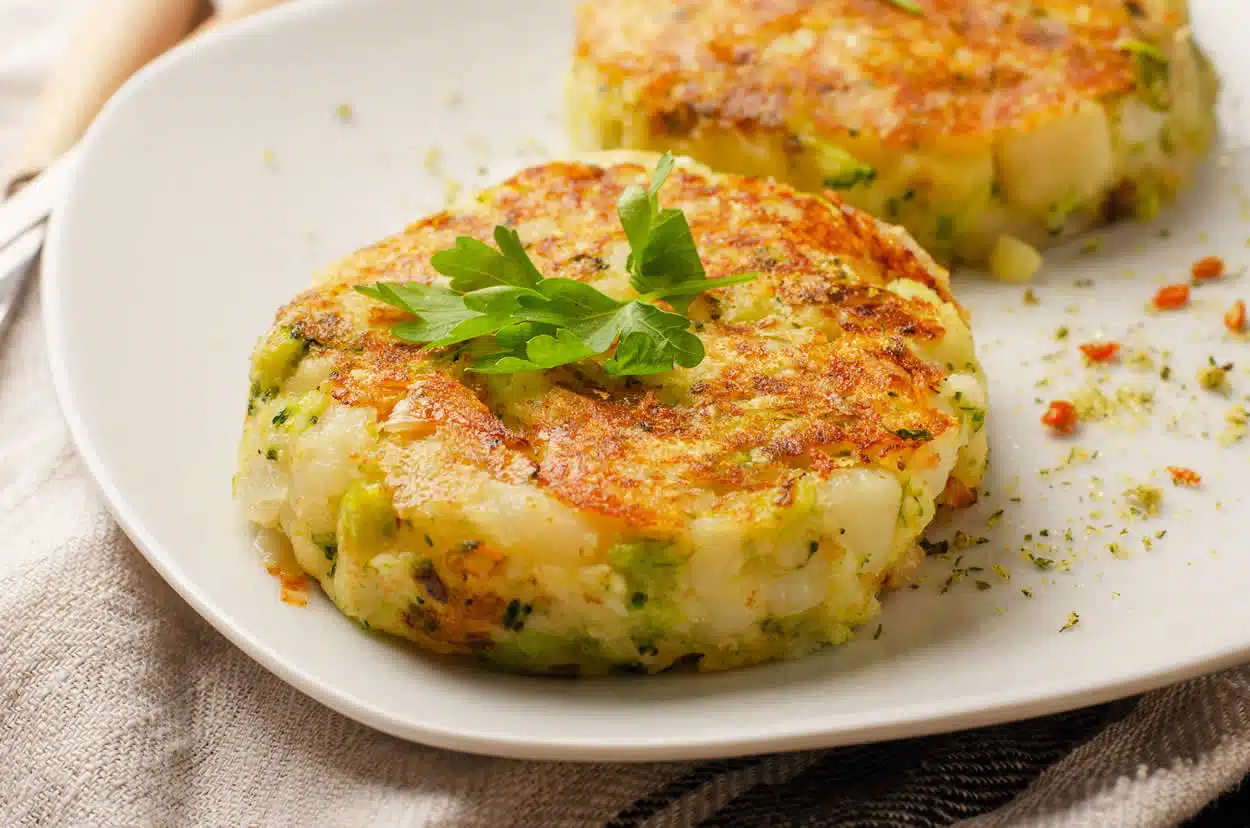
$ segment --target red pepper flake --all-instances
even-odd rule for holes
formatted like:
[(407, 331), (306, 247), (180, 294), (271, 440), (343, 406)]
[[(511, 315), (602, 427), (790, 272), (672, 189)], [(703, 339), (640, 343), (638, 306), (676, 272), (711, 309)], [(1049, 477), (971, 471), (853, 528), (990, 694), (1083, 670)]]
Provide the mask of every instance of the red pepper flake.
[(1174, 485), (1180, 487), (1197, 487), (1201, 482), (1201, 478), (1199, 474), (1190, 469), (1184, 467), (1168, 466), (1167, 470), (1170, 474)]
[(277, 578), (280, 584), (280, 598), (283, 602), (297, 606), (307, 606), (307, 578), (301, 573), (286, 572), (279, 563), (269, 563), (266, 568), (269, 574)]
[(1080, 345), (1080, 350), (1089, 361), (1097, 363), (1105, 362), (1117, 359), (1121, 348), (1120, 343), (1110, 342), (1094, 342)]
[(1057, 400), (1050, 403), (1048, 409), (1041, 419), (1042, 423), (1057, 432), (1065, 434), (1071, 433), (1079, 420), (1075, 407), (1072, 403), (1064, 400)]
[(1154, 298), (1152, 303), (1155, 309), (1162, 310), (1173, 310), (1181, 308), (1188, 304), (1190, 296), (1190, 286), (1185, 284), (1172, 284), (1159, 289)]
[(1223, 275), (1225, 267), (1222, 258), (1215, 256), (1208, 256), (1193, 263), (1191, 270), (1192, 276), (1198, 280), (1213, 280), (1218, 279)]
[(1225, 312), (1223, 319), (1225, 327), (1229, 330), (1235, 333), (1240, 333), (1246, 328), (1246, 305), (1243, 300), (1237, 299), (1229, 310)]

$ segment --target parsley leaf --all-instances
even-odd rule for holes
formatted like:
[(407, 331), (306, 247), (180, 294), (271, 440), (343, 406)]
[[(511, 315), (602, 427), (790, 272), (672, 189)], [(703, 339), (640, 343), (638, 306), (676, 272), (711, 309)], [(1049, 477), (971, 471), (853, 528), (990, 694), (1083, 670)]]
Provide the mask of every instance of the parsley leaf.
[(608, 373), (622, 376), (660, 373), (672, 370), (675, 363), (687, 368), (698, 366), (706, 354), (701, 340), (689, 331), (689, 320), (680, 314), (670, 313), (650, 304), (634, 301), (622, 308), (613, 321), (620, 337), (613, 357), (602, 366)]
[(595, 355), (583, 342), (567, 329), (555, 329), (551, 332), (539, 333), (522, 342), (516, 343), (508, 350), (488, 355), (476, 361), (469, 370), (479, 373), (515, 373), (527, 371), (545, 370), (579, 361)]
[(515, 230), (500, 225), (495, 228), (494, 235), (498, 250), (470, 237), (457, 237), (455, 248), (438, 252), (431, 259), (431, 265), (438, 272), (451, 278), (450, 288), (454, 291), (464, 293), (494, 286), (534, 287), (542, 280), (542, 276), (529, 258)]
[(643, 299), (665, 299), (676, 307), (672, 300), (679, 297), (694, 296), (710, 290), (753, 281), (759, 276), (755, 273), (747, 273), (710, 280), (706, 279), (679, 283), (664, 287), (649, 294), (644, 295)]
[[(651, 185), (646, 191), (636, 186), (627, 189), (618, 200), (618, 214), (632, 249), (627, 261), (631, 284), (639, 293), (659, 298), (668, 298), (665, 288), (684, 283), (699, 284), (708, 281), (684, 213), (677, 209), (659, 209), (658, 193), (674, 168), (673, 156), (666, 153), (657, 166)], [(684, 314), (688, 310), (690, 293), (672, 294), (671, 304)]]
[(406, 341), (427, 344), (431, 347), (443, 347), (492, 333), (507, 322), (506, 317), (484, 314), (467, 308), (464, 297), (445, 288), (412, 282), (403, 284), (380, 283), (370, 286), (358, 286), (357, 291), (417, 316), (417, 320), (398, 323), (391, 331), (396, 337)]
[[(685, 315), (694, 296), (710, 290), (752, 281), (756, 273), (708, 280), (686, 218), (679, 209), (660, 209), (658, 194), (674, 168), (674, 158), (666, 153), (657, 165), (648, 187), (630, 186), (618, 200), (618, 215), (631, 247), (627, 268), (631, 284), (640, 295), (633, 300), (618, 300), (581, 281), (544, 277), (529, 257), (515, 230), (499, 225), (494, 232), (495, 247), (472, 238), (458, 237), (454, 248), (435, 253), (430, 266), (449, 279), (449, 286), (385, 283), (357, 286), (358, 292), (412, 314), (416, 319), (397, 323), (391, 331), (398, 338), (435, 348), (492, 337), (495, 348), (474, 348), (479, 355), (467, 370), (490, 374), (545, 370), (607, 354), (602, 370), (617, 376), (652, 374), (698, 365), (705, 357), (705, 348)], [(665, 300), (677, 313), (656, 305)]]

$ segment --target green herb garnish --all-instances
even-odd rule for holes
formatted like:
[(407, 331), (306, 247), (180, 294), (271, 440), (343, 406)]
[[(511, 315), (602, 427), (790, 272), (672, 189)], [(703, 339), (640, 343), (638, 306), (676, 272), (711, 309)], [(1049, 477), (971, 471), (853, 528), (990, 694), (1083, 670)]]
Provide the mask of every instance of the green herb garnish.
[(849, 190), (861, 184), (869, 186), (876, 182), (877, 174), (876, 168), (862, 162), (845, 149), (822, 141), (808, 140), (805, 144), (817, 155), (820, 168), (825, 171), (823, 183), (826, 188), (836, 191)]
[[(528, 256), (515, 230), (499, 225), (494, 231), (495, 248), (469, 237), (458, 237), (455, 248), (436, 253), (430, 261), (434, 269), (450, 279), (449, 286), (383, 282), (355, 287), (359, 292), (412, 314), (417, 319), (396, 324), (391, 331), (397, 338), (434, 348), (492, 339), (495, 347), (476, 357), (467, 370), (501, 374), (543, 370), (611, 353), (601, 368), (619, 377), (672, 371), (675, 364), (689, 369), (701, 363), (706, 353), (686, 314), (693, 298), (706, 291), (751, 281), (756, 273), (708, 280), (686, 218), (679, 209), (660, 209), (657, 194), (673, 170), (674, 158), (667, 152), (658, 163), (649, 187), (631, 186), (618, 201), (618, 215), (632, 249), (626, 264), (631, 284), (640, 295), (633, 300), (619, 301), (576, 279), (544, 278)], [(675, 312), (655, 304), (663, 299)]]
[(514, 599), (506, 606), (502, 620), (502, 624), (508, 631), (519, 632), (524, 628), (526, 620), (532, 612), (532, 605)]
[(1133, 54), (1135, 61), (1135, 79), (1138, 92), (1144, 101), (1154, 109), (1160, 111), (1168, 109), (1170, 102), (1169, 86), (1170, 76), (1170, 65), (1167, 55), (1158, 47), (1145, 41), (1134, 39), (1122, 39), (1115, 44), (1117, 49)]
[(907, 440), (913, 440), (928, 441), (934, 438), (929, 430), (901, 428), (893, 431), (892, 433), (901, 438)]
[(916, 16), (923, 16), (923, 9), (913, 0), (885, 0), (890, 4), (903, 11)]
[(1156, 46), (1145, 41), (1125, 38), (1118, 41), (1115, 45), (1116, 49), (1138, 56), (1144, 56), (1154, 61), (1166, 64), (1168, 60), (1165, 54)]
[(836, 191), (840, 191), (852, 189), (860, 184), (870, 185), (876, 180), (877, 174), (875, 168), (856, 162), (855, 165), (838, 174), (826, 177), (823, 182), (826, 188)]

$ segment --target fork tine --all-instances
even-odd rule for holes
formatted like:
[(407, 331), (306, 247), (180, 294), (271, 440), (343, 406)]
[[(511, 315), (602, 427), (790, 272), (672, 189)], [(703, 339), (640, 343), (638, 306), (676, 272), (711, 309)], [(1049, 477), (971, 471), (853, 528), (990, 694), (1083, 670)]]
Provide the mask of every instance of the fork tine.
[(0, 204), (0, 249), (13, 242), (30, 229), (43, 221), (58, 204), (63, 193), (65, 184), (73, 170), (76, 151), (71, 151), (24, 186), (14, 195)]
[(45, 225), (41, 222), (25, 232), (0, 251), (0, 340), (13, 319), (22, 294), (22, 289), (29, 276), (33, 264), (41, 249), (45, 232)]

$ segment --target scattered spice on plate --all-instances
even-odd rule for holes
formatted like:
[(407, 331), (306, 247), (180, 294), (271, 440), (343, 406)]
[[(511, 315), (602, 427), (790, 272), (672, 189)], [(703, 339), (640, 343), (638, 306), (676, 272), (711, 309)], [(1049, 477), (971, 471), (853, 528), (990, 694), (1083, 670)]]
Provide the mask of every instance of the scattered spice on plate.
[(1064, 624), (1060, 629), (1059, 632), (1064, 632), (1072, 629), (1079, 625), (1080, 621), (1078, 613), (1070, 611)]
[(1199, 384), (1203, 389), (1214, 392), (1225, 392), (1229, 388), (1227, 375), (1232, 368), (1232, 364), (1221, 365), (1216, 363), (1213, 357), (1208, 357), (1208, 364), (1199, 370), (1197, 377)]
[(1246, 326), (1246, 303), (1242, 300), (1238, 298), (1224, 315), (1223, 320), (1225, 327), (1232, 332), (1237, 333), (1243, 332)]
[(1191, 267), (1191, 273), (1194, 279), (1202, 281), (1219, 279), (1224, 273), (1225, 267), (1223, 259), (1217, 256), (1208, 256), (1193, 263)]
[(967, 534), (961, 530), (957, 530), (953, 538), (953, 544), (956, 549), (963, 549), (978, 545), (983, 545), (989, 542), (988, 538), (981, 536), (975, 536)]
[(1056, 562), (1053, 559), (1036, 555), (1032, 553), (1028, 553), (1029, 560), (1039, 569), (1045, 571), (1052, 569)]
[(1086, 359), (1091, 363), (1101, 363), (1116, 360), (1121, 350), (1120, 344), (1115, 342), (1094, 342), (1080, 345), (1080, 350)]
[(1226, 426), (1219, 438), (1219, 442), (1226, 447), (1241, 441), (1247, 435), (1247, 428), (1250, 423), (1250, 414), (1242, 404), (1236, 404), (1225, 415)]
[(351, 122), (354, 117), (354, 111), (351, 105), (346, 103), (341, 103), (335, 108), (335, 113), (339, 120), (345, 123)]
[(1167, 470), (1171, 476), (1174, 485), (1180, 487), (1187, 487), (1191, 488), (1199, 486), (1201, 482), (1201, 478), (1199, 474), (1190, 469), (1184, 467), (1168, 466)]
[(1157, 310), (1174, 310), (1182, 308), (1188, 304), (1190, 296), (1190, 286), (1185, 284), (1171, 284), (1159, 289), (1152, 301), (1153, 308)]
[(1065, 434), (1072, 433), (1079, 420), (1074, 404), (1065, 400), (1057, 400), (1051, 402), (1040, 422), (1057, 432)]
[(1097, 252), (1103, 247), (1104, 239), (1099, 236), (1093, 236), (1081, 243), (1080, 252), (1087, 255), (1093, 254)]
[(1125, 491), (1124, 496), (1132, 512), (1137, 515), (1146, 516), (1151, 516), (1159, 514), (1162, 497), (1162, 491), (1158, 487), (1146, 484), (1141, 484)]
[(1128, 359), (1128, 363), (1129, 367), (1137, 371), (1152, 372), (1156, 367), (1154, 359), (1151, 354), (1143, 350), (1137, 350), (1132, 353)]

